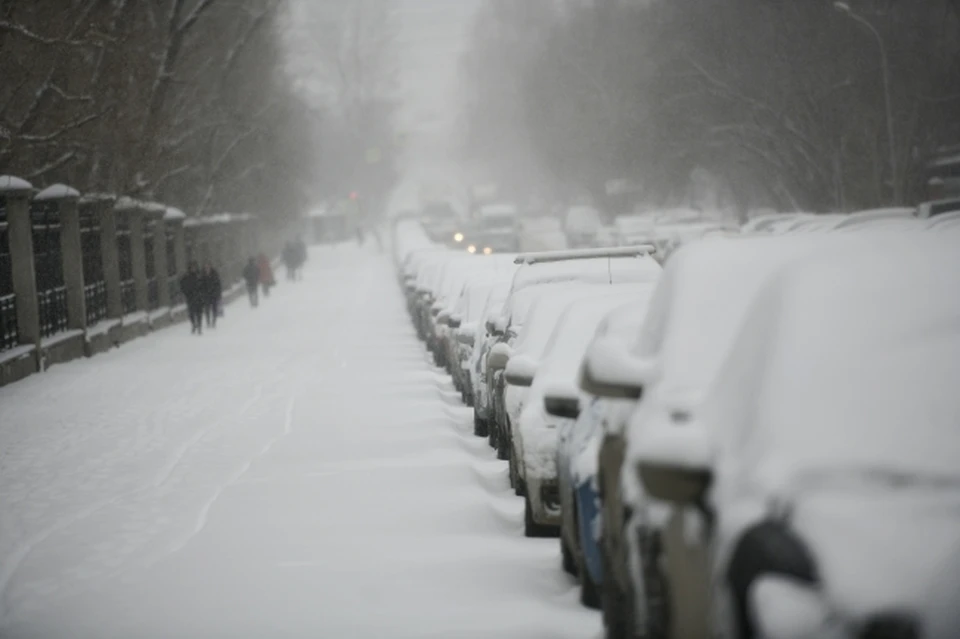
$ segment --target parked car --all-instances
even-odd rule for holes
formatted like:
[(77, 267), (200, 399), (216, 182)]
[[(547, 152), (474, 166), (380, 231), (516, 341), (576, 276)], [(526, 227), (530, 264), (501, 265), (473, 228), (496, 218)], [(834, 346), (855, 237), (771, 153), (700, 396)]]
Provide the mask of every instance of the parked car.
[[(584, 395), (582, 408), (576, 421), (564, 420), (558, 430), (559, 442), (557, 460), (558, 479), (561, 508), (561, 529), (560, 540), (563, 569), (579, 578), (581, 585), (581, 603), (591, 607), (599, 607), (602, 578), (602, 562), (599, 545), (599, 495), (597, 487), (597, 469), (599, 448), (603, 431), (602, 422), (606, 419), (623, 419), (619, 414), (633, 406), (635, 402), (627, 399), (604, 398)], [(619, 340), (625, 349), (632, 345), (645, 317), (649, 302), (649, 296), (643, 296), (615, 310), (604, 319), (597, 331), (595, 339)]]
[(519, 386), (527, 385), (530, 389), (516, 426), (511, 432), (512, 454), (518, 479), (523, 483), (525, 504), (524, 531), (527, 537), (553, 536), (559, 534), (560, 508), (556, 463), (558, 429), (564, 420), (575, 420), (579, 411), (580, 392), (576, 384), (580, 362), (601, 321), (613, 309), (644, 294), (644, 289), (652, 288), (650, 284), (612, 286), (604, 295), (591, 296), (588, 303), (572, 303), (565, 311), (550, 336), (541, 361), (534, 363), (511, 361), (503, 371), (506, 382)]
[(523, 495), (525, 487), (520, 475), (516, 456), (511, 454), (514, 426), (519, 420), (531, 384), (516, 383), (509, 380), (532, 381), (535, 372), (544, 357), (554, 329), (566, 308), (575, 303), (579, 305), (593, 305), (600, 299), (619, 295), (641, 297), (653, 286), (635, 283), (621, 284), (573, 283), (546, 284), (525, 289), (517, 295), (530, 298), (529, 310), (522, 310), (520, 300), (516, 301), (505, 341), (498, 347), (505, 358), (504, 373), (498, 377), (496, 385), (492, 392), (495, 418), (496, 442), (499, 456), (510, 460), (510, 480), (518, 495)]
[[(649, 256), (650, 246), (638, 246), (609, 249), (592, 249), (522, 254), (514, 260), (519, 266), (512, 280), (510, 290), (499, 315), (487, 319), (486, 343), (480, 348), (488, 359), (497, 342), (508, 341), (512, 338), (505, 334), (511, 324), (515, 334), (522, 322), (520, 317), (526, 313), (535, 296), (524, 292), (527, 288), (552, 283), (590, 282), (600, 283), (652, 282), (658, 278), (662, 268)], [(480, 383), (487, 385), (481, 392), (484, 403), (488, 404), (502, 376), (502, 370), (509, 357), (501, 347), (491, 367), (484, 363), (485, 373)], [(498, 450), (498, 454), (503, 460), (509, 457), (508, 439), (499, 437), (501, 423), (493, 422), (494, 428), (487, 428), (492, 443)], [(496, 411), (485, 405), (486, 420), (496, 416)]]
[(636, 481), (623, 480), (623, 461), (630, 433), (662, 414), (682, 413), (711, 382), (746, 311), (746, 304), (753, 298), (774, 267), (819, 246), (825, 238), (810, 235), (752, 236), (709, 238), (681, 247), (666, 265), (642, 327), (633, 346), (627, 350), (617, 341), (597, 340), (585, 357), (583, 367), (584, 391), (597, 396), (634, 400), (636, 407), (620, 419), (605, 420), (598, 458), (598, 489), (600, 493), (602, 526), (601, 555), (604, 577), (602, 587), (604, 614), (609, 637), (660, 636), (667, 618), (658, 581), (643, 572), (645, 555), (654, 552), (659, 541), (654, 535), (644, 539), (642, 545), (632, 533), (634, 509), (642, 502), (642, 495), (636, 495)]
[(960, 458), (960, 297), (960, 257), (951, 238), (919, 233), (900, 236), (871, 234), (803, 256), (776, 272), (752, 305), (732, 347), (703, 402), (680, 420), (664, 412), (630, 444), (631, 471), (639, 476), (650, 499), (668, 505), (662, 524), (662, 555), (656, 563), (668, 585), (672, 624), (670, 636), (883, 638), (951, 639), (960, 631)]

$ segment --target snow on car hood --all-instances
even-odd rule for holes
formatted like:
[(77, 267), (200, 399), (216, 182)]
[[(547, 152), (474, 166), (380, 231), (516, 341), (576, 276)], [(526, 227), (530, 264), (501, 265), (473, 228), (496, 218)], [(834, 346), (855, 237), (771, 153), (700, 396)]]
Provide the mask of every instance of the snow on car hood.
[(923, 617), (920, 623), (929, 630), (936, 627), (957, 629), (960, 625), (960, 578), (960, 486), (929, 488), (921, 484), (899, 488), (877, 485), (851, 489), (832, 484), (797, 496), (789, 523), (815, 556), (829, 603), (846, 618), (855, 620), (869, 614), (884, 611), (912, 611)]

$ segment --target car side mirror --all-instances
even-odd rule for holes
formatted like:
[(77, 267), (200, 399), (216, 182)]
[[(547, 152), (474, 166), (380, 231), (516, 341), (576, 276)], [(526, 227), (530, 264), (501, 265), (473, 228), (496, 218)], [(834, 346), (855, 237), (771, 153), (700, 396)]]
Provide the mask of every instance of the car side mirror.
[(673, 424), (653, 426), (641, 435), (636, 443), (638, 471), (640, 479), (647, 493), (656, 499), (680, 504), (702, 506), (705, 495), (712, 481), (712, 453), (708, 435), (699, 424), (693, 422), (680, 425)]
[(619, 340), (607, 338), (599, 338), (590, 346), (581, 364), (580, 387), (584, 392), (597, 397), (638, 400), (642, 397), (644, 387), (654, 382), (658, 376), (658, 368), (655, 361), (638, 359), (626, 352), (623, 343)]
[(578, 395), (574, 389), (558, 388), (548, 388), (544, 395), (544, 408), (547, 414), (556, 417), (575, 420), (579, 417), (580, 411), (580, 401)]
[(498, 337), (502, 336), (504, 331), (500, 322), (500, 318), (496, 317), (492, 315), (487, 319), (485, 326), (488, 333), (493, 336)]
[(504, 380), (511, 385), (521, 387), (528, 387), (532, 385), (537, 368), (537, 363), (530, 358), (524, 355), (518, 355), (511, 358), (504, 368)]
[(493, 371), (499, 370), (505, 368), (512, 355), (512, 350), (508, 344), (502, 342), (496, 344), (491, 348), (487, 358), (487, 366), (488, 370)]

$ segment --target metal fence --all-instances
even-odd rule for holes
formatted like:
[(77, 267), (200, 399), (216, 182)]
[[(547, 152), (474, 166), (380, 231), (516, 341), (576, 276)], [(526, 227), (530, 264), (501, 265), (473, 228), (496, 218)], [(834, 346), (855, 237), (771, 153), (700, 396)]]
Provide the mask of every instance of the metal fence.
[(64, 283), (60, 232), (59, 207), (54, 203), (40, 203), (34, 202), (31, 207), (35, 272), (41, 335), (50, 336), (65, 330), (68, 326), (68, 313)]
[(100, 230), (99, 222), (91, 207), (80, 207), (80, 221), (82, 256), (85, 287), (85, 309), (88, 326), (106, 318), (108, 313), (106, 286), (104, 279)]
[(16, 298), (14, 294), (0, 295), (0, 351), (10, 349), (18, 345), (19, 341), (16, 302)]
[(106, 285), (103, 280), (89, 284), (85, 284), (85, 291), (84, 289), (86, 318), (87, 326), (91, 326), (98, 322), (107, 318), (108, 311)]
[(159, 308), (159, 283), (155, 267), (156, 232), (159, 227), (152, 219), (144, 224), (144, 244), (145, 268), (147, 279), (148, 293), (147, 297), (148, 303), (148, 310), (152, 311)]
[(121, 301), (124, 314), (129, 314), (136, 311), (136, 296), (135, 283), (133, 279), (122, 280), (120, 284), (121, 296)]
[(38, 305), (41, 336), (48, 337), (68, 329), (66, 291), (65, 287), (61, 286), (38, 292)]

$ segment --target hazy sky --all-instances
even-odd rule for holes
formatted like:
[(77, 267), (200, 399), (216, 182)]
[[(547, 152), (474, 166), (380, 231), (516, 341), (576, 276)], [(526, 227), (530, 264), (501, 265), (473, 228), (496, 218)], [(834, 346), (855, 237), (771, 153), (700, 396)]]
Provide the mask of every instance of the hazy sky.
[(400, 16), (399, 55), (401, 66), (401, 79), (400, 98), (404, 105), (399, 119), (401, 128), (408, 136), (408, 158), (414, 166), (425, 169), (425, 165), (438, 165), (448, 156), (458, 109), (458, 94), (457, 71), (471, 18), (477, 9), (479, 0), (397, 0)]

